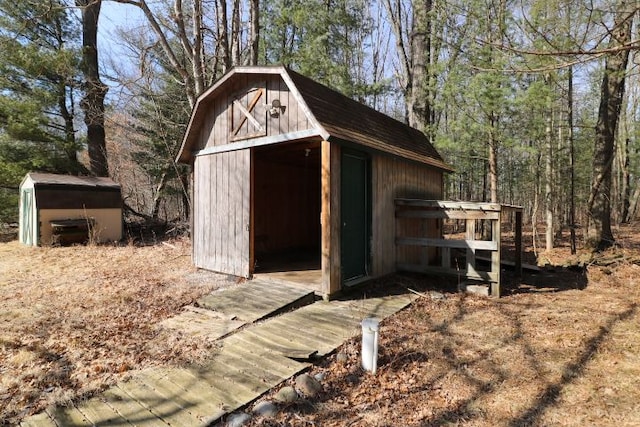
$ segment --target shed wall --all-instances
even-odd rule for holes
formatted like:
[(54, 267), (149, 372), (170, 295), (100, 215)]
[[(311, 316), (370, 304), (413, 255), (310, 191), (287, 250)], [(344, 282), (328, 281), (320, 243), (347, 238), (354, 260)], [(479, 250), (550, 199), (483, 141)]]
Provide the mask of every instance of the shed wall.
[[(419, 198), (442, 199), (443, 177), (442, 172), (431, 167), (395, 157), (383, 155), (375, 155), (372, 160), (372, 275), (376, 277), (395, 272), (397, 251), (395, 241), (396, 234), (395, 223), (395, 210), (394, 199), (399, 198)], [(440, 231), (437, 220), (430, 220), (411, 226), (427, 228), (422, 230), (424, 235), (436, 237), (440, 235)], [(400, 254), (404, 257), (409, 256), (421, 256), (417, 254)]]
[(122, 210), (118, 208), (113, 208), (109, 209), (39, 209), (40, 233), (40, 245), (51, 245), (52, 233), (52, 229), (49, 222), (53, 220), (94, 218), (95, 222), (95, 233), (94, 237), (97, 242), (117, 241), (122, 238)]
[(193, 262), (198, 267), (239, 276), (248, 277), (250, 273), (250, 250), (249, 241), (250, 215), (251, 155), (249, 149), (195, 157), (194, 165), (193, 242)]
[(121, 189), (77, 187), (60, 185), (54, 186), (42, 186), (36, 185), (37, 203), (38, 209), (108, 209), (115, 208), (120, 209), (122, 205)]
[[(257, 137), (273, 136), (310, 129), (312, 126), (307, 115), (287, 86), (279, 75), (240, 75), (226, 91), (215, 98), (207, 111), (203, 126), (199, 130), (198, 146), (195, 150), (200, 150), (241, 140)], [(262, 133), (248, 120), (242, 121), (242, 115), (237, 107), (233, 106), (235, 100), (239, 101), (247, 110), (259, 90), (263, 90), (251, 111), (252, 116), (265, 128)], [(274, 99), (279, 99), (285, 110), (277, 117), (271, 117), (268, 113), (269, 108)]]

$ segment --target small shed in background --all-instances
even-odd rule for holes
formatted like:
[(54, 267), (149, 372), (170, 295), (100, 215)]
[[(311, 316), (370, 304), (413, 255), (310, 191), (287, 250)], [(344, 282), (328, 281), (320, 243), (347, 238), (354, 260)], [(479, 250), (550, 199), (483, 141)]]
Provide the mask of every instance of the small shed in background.
[(27, 245), (41, 245), (79, 243), (90, 239), (95, 242), (116, 241), (122, 239), (122, 202), (120, 185), (108, 178), (98, 177), (83, 177), (42, 173), (28, 173), (20, 185), (19, 241)]
[[(192, 165), (192, 231), (194, 264), (198, 267), (245, 277), (262, 272), (280, 272), (284, 278), (301, 277), (325, 297), (334, 294), (350, 284), (395, 272), (397, 259), (394, 202), (397, 198), (443, 198), (443, 173), (451, 170), (423, 133), (282, 66), (270, 67), (239, 67), (230, 71), (198, 98), (177, 161)], [(433, 219), (419, 225), (429, 229), (420, 231), (430, 237), (442, 236), (438, 220)]]

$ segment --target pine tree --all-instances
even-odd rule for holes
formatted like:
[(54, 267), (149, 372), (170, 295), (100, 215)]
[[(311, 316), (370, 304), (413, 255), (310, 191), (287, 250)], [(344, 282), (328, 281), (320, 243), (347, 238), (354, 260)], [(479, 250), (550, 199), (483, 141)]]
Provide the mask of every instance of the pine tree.
[[(84, 170), (77, 157), (77, 153), (81, 148), (81, 141), (77, 141), (75, 125), (76, 118), (75, 103), (79, 93), (78, 66), (79, 62), (78, 29), (63, 2), (59, 0), (44, 2), (33, 0), (20, 1), (0, 0), (0, 187), (8, 188), (15, 192), (24, 174), (35, 170), (76, 174)], [(9, 216), (17, 215), (17, 204), (11, 203), (13, 207)]]

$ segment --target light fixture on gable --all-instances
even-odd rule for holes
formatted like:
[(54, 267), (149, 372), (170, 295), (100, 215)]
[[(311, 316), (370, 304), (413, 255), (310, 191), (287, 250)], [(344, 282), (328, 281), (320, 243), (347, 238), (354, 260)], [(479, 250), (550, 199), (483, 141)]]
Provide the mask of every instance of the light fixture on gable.
[(277, 118), (281, 114), (283, 114), (286, 108), (286, 107), (282, 105), (279, 99), (274, 99), (271, 104), (269, 109), (269, 113), (270, 117)]

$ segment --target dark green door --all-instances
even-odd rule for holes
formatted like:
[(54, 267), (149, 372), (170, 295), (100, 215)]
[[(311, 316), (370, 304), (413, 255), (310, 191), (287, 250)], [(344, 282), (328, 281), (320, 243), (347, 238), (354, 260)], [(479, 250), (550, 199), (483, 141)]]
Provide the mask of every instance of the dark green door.
[(369, 162), (369, 158), (363, 153), (344, 150), (342, 155), (341, 170), (341, 255), (342, 277), (343, 283), (356, 279), (367, 276), (370, 231)]

